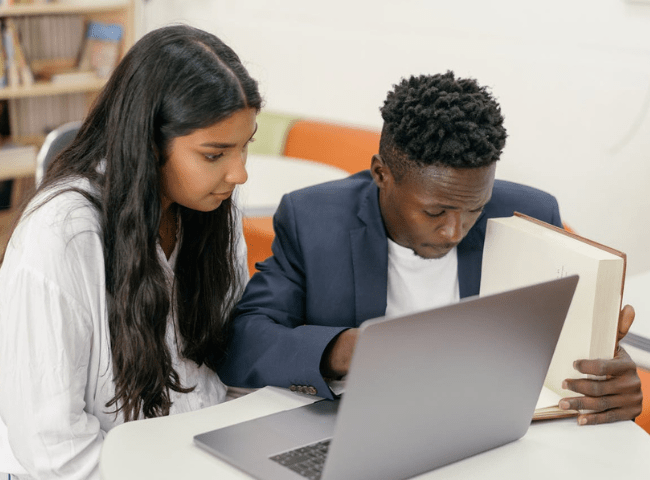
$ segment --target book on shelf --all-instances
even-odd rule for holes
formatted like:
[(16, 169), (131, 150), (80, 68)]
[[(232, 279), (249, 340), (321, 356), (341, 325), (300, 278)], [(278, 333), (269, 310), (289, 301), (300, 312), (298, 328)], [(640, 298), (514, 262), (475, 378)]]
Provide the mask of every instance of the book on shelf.
[(89, 22), (84, 43), (80, 57), (78, 68), (83, 71), (94, 70), (100, 78), (107, 78), (117, 64), (120, 52), (120, 44), (123, 34), (123, 29), (122, 25), (116, 24), (109, 24), (98, 22)]
[(13, 36), (5, 24), (2, 29), (2, 37), (4, 50), (6, 79), (6, 85), (10, 87), (14, 87), (19, 85), (20, 81), (18, 66), (15, 57), (15, 49)]
[(5, 47), (4, 46), (3, 36), (4, 35), (0, 34), (0, 88), (3, 88), (7, 86), (6, 63)]
[[(5, 68), (5, 86), (32, 85), (35, 80), (50, 81), (53, 74), (65, 72), (65, 76), (57, 77), (57, 83), (71, 81), (78, 83), (83, 78), (88, 78), (88, 74), (66, 75), (77, 70), (79, 56), (85, 33), (85, 21), (80, 15), (72, 14), (56, 15), (20, 16), (2, 19), (3, 26), (2, 38)], [(58, 41), (49, 42), (54, 37)]]
[(6, 61), (7, 83), (10, 86), (20, 86), (18, 85), (31, 86), (34, 82), (34, 77), (24, 51), (21, 44), (18, 29), (12, 19), (5, 19), (2, 37)]
[(573, 361), (580, 359), (613, 358), (616, 344), (626, 267), (626, 255), (614, 249), (516, 212), (512, 217), (488, 219), (483, 257), (480, 295), (486, 295), (571, 275), (578, 274), (580, 278), (546, 377), (534, 419), (566, 417), (577, 413), (560, 410), (557, 404), (560, 398), (578, 396), (577, 393), (562, 388), (562, 382), (568, 378), (582, 378), (586, 377), (573, 369)]
[[(76, 84), (94, 82), (101, 78), (91, 64), (83, 61), (84, 56), (82, 52), (86, 45), (85, 40), (87, 27), (84, 21), (77, 15), (61, 15), (54, 17), (39, 18), (37, 22), (26, 21), (22, 27), (27, 31), (60, 32), (58, 45), (50, 45), (46, 48), (37, 41), (28, 42), (25, 46), (29, 51), (33, 51), (35, 59), (31, 63), (32, 69), (36, 78), (41, 81), (50, 82), (54, 84)], [(96, 33), (96, 28), (91, 31)], [(90, 23), (96, 25), (95, 21)]]
[(6, 29), (8, 27), (13, 38), (13, 43), (15, 51), (15, 58), (20, 77), (20, 81), (22, 85), (27, 86), (33, 85), (34, 81), (34, 77), (20, 39), (18, 29), (15, 24), (11, 19), (6, 19)]

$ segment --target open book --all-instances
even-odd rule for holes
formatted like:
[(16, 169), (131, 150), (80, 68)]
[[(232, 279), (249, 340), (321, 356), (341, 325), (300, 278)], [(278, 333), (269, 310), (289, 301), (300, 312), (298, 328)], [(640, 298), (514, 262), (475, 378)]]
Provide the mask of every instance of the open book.
[[(569, 417), (578, 415), (579, 412), (575, 410), (563, 410), (559, 408), (558, 403), (564, 397), (544, 385), (537, 402), (532, 421), (538, 420), (553, 419)], [(576, 394), (572, 392), (574, 396)]]
[(574, 392), (562, 388), (563, 379), (585, 377), (573, 368), (573, 362), (578, 359), (613, 358), (618, 328), (618, 319), (621, 305), (627, 257), (623, 253), (522, 214), (515, 213), (513, 217), (488, 219), (482, 266), (481, 295), (486, 295), (571, 275), (578, 274), (580, 278), (545, 381), (534, 419), (568, 417), (567, 411), (557, 409), (557, 401), (564, 397), (579, 396)]

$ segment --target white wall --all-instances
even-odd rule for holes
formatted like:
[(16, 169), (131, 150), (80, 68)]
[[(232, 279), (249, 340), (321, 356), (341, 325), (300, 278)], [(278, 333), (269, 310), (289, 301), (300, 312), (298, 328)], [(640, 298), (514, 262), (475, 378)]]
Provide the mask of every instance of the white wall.
[(328, 2), (253, 0), (149, 0), (143, 7), (143, 31), (179, 20), (214, 32), (236, 50), (261, 84), (267, 108), (320, 118), (380, 128), (379, 108), (392, 85), (409, 74), (442, 72), (451, 69), (462, 76), (471, 76), (490, 87), (501, 103), (510, 137), (497, 171), (499, 177), (537, 186), (559, 197), (563, 218), (582, 234), (629, 253), (628, 273), (650, 270), (650, 196), (646, 193), (650, 184), (650, 3), (634, 3), (624, 0), (547, 0), (535, 3), (518, 0), (391, 0), (332, 0)]

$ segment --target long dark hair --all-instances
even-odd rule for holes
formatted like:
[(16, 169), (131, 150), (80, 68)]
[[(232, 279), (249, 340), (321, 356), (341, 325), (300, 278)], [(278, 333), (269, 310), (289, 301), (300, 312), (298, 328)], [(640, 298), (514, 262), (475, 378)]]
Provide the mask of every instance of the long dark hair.
[[(262, 101), (257, 86), (233, 51), (212, 34), (188, 26), (176, 25), (149, 32), (132, 47), (117, 67), (98, 97), (72, 145), (53, 161), (38, 191), (50, 188), (64, 178), (87, 177), (98, 194), (85, 194), (99, 212), (104, 255), (107, 305), (116, 395), (105, 405), (121, 412), (126, 421), (137, 419), (141, 410), (146, 417), (167, 415), (171, 405), (169, 391), (188, 392), (194, 387), (184, 388), (173, 366), (165, 335), (170, 304), (168, 287), (156, 252), (161, 216), (159, 171), (172, 139), (212, 125), (245, 108), (260, 109)], [(225, 328), (234, 305), (238, 279), (235, 255), (235, 231), (231, 200), (226, 200), (216, 211), (205, 213), (179, 207), (181, 222), (181, 244), (176, 264), (174, 304), (176, 308), (183, 356), (213, 369), (224, 350)]]

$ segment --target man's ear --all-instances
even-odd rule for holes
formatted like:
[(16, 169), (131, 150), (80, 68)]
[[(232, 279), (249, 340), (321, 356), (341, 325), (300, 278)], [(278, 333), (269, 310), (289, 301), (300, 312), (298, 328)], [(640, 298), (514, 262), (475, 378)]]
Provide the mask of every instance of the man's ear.
[(375, 154), (372, 158), (370, 170), (372, 176), (375, 182), (380, 189), (384, 187), (387, 183), (393, 180), (392, 173), (387, 165), (379, 154)]

